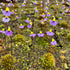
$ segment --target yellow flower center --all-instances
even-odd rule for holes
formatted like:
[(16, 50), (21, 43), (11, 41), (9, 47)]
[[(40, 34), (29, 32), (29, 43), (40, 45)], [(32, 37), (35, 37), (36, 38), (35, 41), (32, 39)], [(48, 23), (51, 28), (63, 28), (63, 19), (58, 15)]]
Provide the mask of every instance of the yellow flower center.
[(40, 34), (42, 34), (42, 31), (40, 31)]
[(52, 32), (51, 28), (49, 31), (50, 32)]
[(23, 5), (25, 4), (23, 3), (22, 3)]
[(29, 18), (26, 19), (29, 20)]
[(51, 20), (50, 18), (49, 21)]
[(46, 11), (47, 11), (47, 10), (46, 9)]
[(53, 18), (55, 17), (53, 16), (52, 16)]
[(30, 22), (30, 25), (32, 25), (32, 22)]
[(61, 16), (60, 18), (62, 18)]
[(44, 15), (44, 13), (41, 14)]
[(9, 8), (7, 6), (6, 11), (9, 11)]
[(46, 14), (51, 14), (49, 12)]
[(44, 23), (43, 21), (42, 24)]
[(36, 10), (38, 10), (37, 8)]
[(2, 29), (3, 32), (5, 29)]
[(55, 41), (55, 39), (52, 39), (52, 41)]
[(8, 29), (9, 32), (11, 30), (9, 26)]
[(30, 33), (33, 34), (33, 32)]
[(8, 16), (5, 16), (5, 18), (8, 18)]
[(55, 18), (52, 20), (55, 21)]
[(8, 3), (8, 5), (9, 5), (9, 4)]
[(37, 1), (34, 2), (37, 3)]
[(30, 20), (29, 20), (30, 22), (32, 21)]
[(22, 24), (19, 25), (22, 26)]
[(42, 4), (41, 3), (41, 5), (42, 5)]
[(9, 2), (12, 3), (12, 1)]

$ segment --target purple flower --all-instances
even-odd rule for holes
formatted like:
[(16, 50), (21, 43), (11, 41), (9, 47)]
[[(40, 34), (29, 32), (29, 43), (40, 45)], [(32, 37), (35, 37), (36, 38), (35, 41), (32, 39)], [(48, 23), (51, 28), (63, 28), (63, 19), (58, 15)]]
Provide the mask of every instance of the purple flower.
[(0, 30), (0, 33), (2, 33), (2, 30)]
[(45, 6), (45, 10), (48, 10), (50, 8), (46, 7)]
[(53, 20), (50, 20), (50, 24), (54, 26), (58, 25), (57, 24), (56, 20), (55, 22), (55, 17)]
[(1, 31), (0, 29), (0, 33), (6, 34), (5, 33), (4, 29), (3, 28)]
[(39, 2), (42, 3), (43, 3), (43, 1)]
[(42, 15), (43, 19), (45, 16), (45, 14), (43, 12)]
[(26, 27), (31, 28), (32, 24), (32, 22)]
[(51, 16), (49, 12), (47, 14), (48, 17)]
[(2, 33), (5, 34), (4, 28), (3, 30), (2, 28)]
[(66, 0), (69, 2), (70, 2), (70, 0)]
[(61, 9), (65, 9), (65, 5), (61, 7), (63, 8)]
[(37, 34), (39, 38), (40, 37), (44, 37), (44, 32), (43, 34), (41, 30), (40, 33)]
[(5, 4), (4, 3), (0, 3), (0, 5), (5, 6)]
[(44, 19), (43, 21), (47, 21), (47, 17), (45, 18)]
[(70, 14), (67, 15), (70, 16)]
[(24, 12), (24, 10), (21, 11)]
[(59, 17), (59, 20), (62, 20), (62, 17)]
[(34, 8), (35, 12), (39, 12), (38, 11), (37, 7)]
[(8, 2), (12, 0), (6, 0)]
[(53, 46), (57, 45), (57, 43), (53, 38), (51, 43)]
[(22, 7), (26, 6), (24, 5), (26, 4), (22, 3)]
[(36, 12), (38, 12), (37, 8), (35, 11)]
[(17, 2), (17, 0), (14, 1)]
[(45, 12), (46, 13), (48, 13), (47, 9)]
[(48, 31), (45, 33), (50, 36), (53, 36), (54, 34), (52, 31), (52, 30)]
[(70, 10), (69, 11), (70, 13)]
[(8, 7), (13, 6), (13, 3), (10, 3), (7, 5)]
[(4, 49), (5, 47), (6, 46), (1, 47)]
[(38, 8), (36, 7), (33, 9), (36, 10)]
[(1, 9), (1, 5), (0, 7)]
[(16, 19), (19, 19), (21, 17), (17, 16), (16, 15)]
[(9, 22), (10, 21), (10, 17), (9, 19), (8, 16), (4, 17), (3, 20), (5, 22)]
[(43, 7), (42, 3), (41, 6), (42, 7)]
[(60, 4), (56, 3), (57, 6)]
[(62, 30), (65, 28), (61, 27)]
[(66, 9), (65, 12), (68, 12), (68, 9)]
[(62, 16), (63, 15), (66, 13), (62, 12)]
[(25, 22), (30, 23), (29, 19), (28, 17), (25, 21)]
[(36, 33), (35, 35), (32, 31), (30, 35), (30, 36), (34, 38), (36, 35)]
[(4, 16), (11, 16), (9, 15), (14, 14), (9, 10), (8, 6), (5, 11), (4, 9), (2, 12)]
[(33, 4), (37, 5), (37, 1), (34, 1)]
[(13, 32), (10, 30), (10, 26), (7, 31), (6, 29), (5, 35), (6, 34), (8, 36), (12, 36)]
[(24, 27), (21, 23), (19, 27), (21, 29), (23, 29)]
[(47, 2), (44, 4), (47, 5)]
[(70, 9), (70, 6), (69, 7)]
[(4, 16), (9, 16), (13, 13), (12, 12), (3, 10), (2, 12)]
[(41, 20), (41, 24), (45, 24), (43, 20)]

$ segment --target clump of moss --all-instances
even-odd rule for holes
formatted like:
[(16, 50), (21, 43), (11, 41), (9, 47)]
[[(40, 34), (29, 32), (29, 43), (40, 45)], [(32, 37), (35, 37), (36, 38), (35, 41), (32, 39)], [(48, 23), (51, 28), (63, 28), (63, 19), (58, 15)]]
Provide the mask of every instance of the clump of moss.
[(68, 27), (68, 25), (67, 21), (62, 20), (64, 21), (61, 22), (61, 26), (64, 27)]
[(52, 9), (55, 9), (56, 7), (56, 5), (53, 5), (49, 7)]
[(68, 35), (67, 33), (67, 38), (70, 42), (70, 33)]
[(19, 34), (15, 35), (16, 36), (12, 39), (16, 42), (15, 43), (21, 42), (19, 43), (24, 43), (25, 41), (25, 37), (23, 35)]
[(55, 60), (54, 56), (50, 53), (46, 53), (45, 55), (44, 53), (43, 60), (43, 66), (46, 68), (53, 68), (55, 65)]
[(14, 68), (15, 58), (10, 54), (8, 54), (4, 56), (1, 58), (1, 63), (2, 67), (6, 70), (12, 70)]
[(16, 3), (14, 3), (14, 8), (19, 8), (18, 4)]

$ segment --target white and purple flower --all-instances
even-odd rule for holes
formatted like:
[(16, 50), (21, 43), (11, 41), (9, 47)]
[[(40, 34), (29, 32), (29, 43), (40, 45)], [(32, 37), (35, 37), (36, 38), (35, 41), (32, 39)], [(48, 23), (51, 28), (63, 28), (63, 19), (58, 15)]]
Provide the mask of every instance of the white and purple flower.
[(13, 33), (10, 29), (10, 27), (8, 27), (8, 31), (7, 29), (5, 33), (7, 36), (12, 36)]
[(54, 34), (51, 29), (45, 33), (48, 35), (51, 36), (55, 35)]
[(6, 16), (3, 18), (3, 22), (5, 22), (5, 23), (10, 21), (10, 17), (9, 19), (8, 16)]
[(53, 38), (51, 43), (53, 46), (57, 45), (57, 43)]
[(34, 38), (36, 35), (36, 33), (35, 35), (32, 31), (30, 35), (30, 36)]
[(50, 24), (54, 26), (58, 25), (57, 24), (56, 20), (55, 22), (55, 17), (53, 20), (50, 20)]
[(44, 32), (43, 34), (41, 30), (40, 33), (37, 34), (39, 38), (40, 37), (44, 37)]
[(23, 29), (24, 27), (21, 23), (19, 27), (21, 29)]

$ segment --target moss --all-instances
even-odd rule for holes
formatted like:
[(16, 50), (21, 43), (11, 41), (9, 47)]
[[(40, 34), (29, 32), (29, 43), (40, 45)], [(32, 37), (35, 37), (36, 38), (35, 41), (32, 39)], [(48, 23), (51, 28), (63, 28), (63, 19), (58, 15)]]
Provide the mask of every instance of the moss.
[(64, 19), (61, 23), (61, 26), (64, 27), (68, 27), (68, 24), (66, 20), (64, 22)]
[(67, 38), (70, 42), (70, 33), (68, 35), (67, 33)]
[[(47, 45), (48, 42), (49, 44), (49, 37), (47, 36), (48, 37), (39, 38), (41, 37), (36, 38), (36, 43), (39, 45)], [(46, 38), (47, 38), (47, 39), (46, 40)]]
[(55, 60), (54, 56), (50, 53), (45, 53), (47, 54), (44, 54), (43, 59), (42, 63), (43, 61), (43, 66), (46, 68), (53, 68), (55, 65), (55, 61), (53, 60)]
[(0, 27), (1, 28), (5, 25), (1, 24)]
[(16, 36), (12, 39), (16, 42), (14, 43), (23, 43), (23, 45), (25, 41), (25, 37), (23, 35), (19, 34), (15, 35)]
[(54, 10), (54, 9), (58, 7), (56, 5), (52, 5), (50, 8)]
[(4, 56), (1, 58), (1, 63), (2, 67), (6, 70), (12, 70), (14, 67), (15, 59), (12, 55), (8, 54)]
[(19, 8), (18, 4), (16, 3), (14, 3), (14, 8)]

